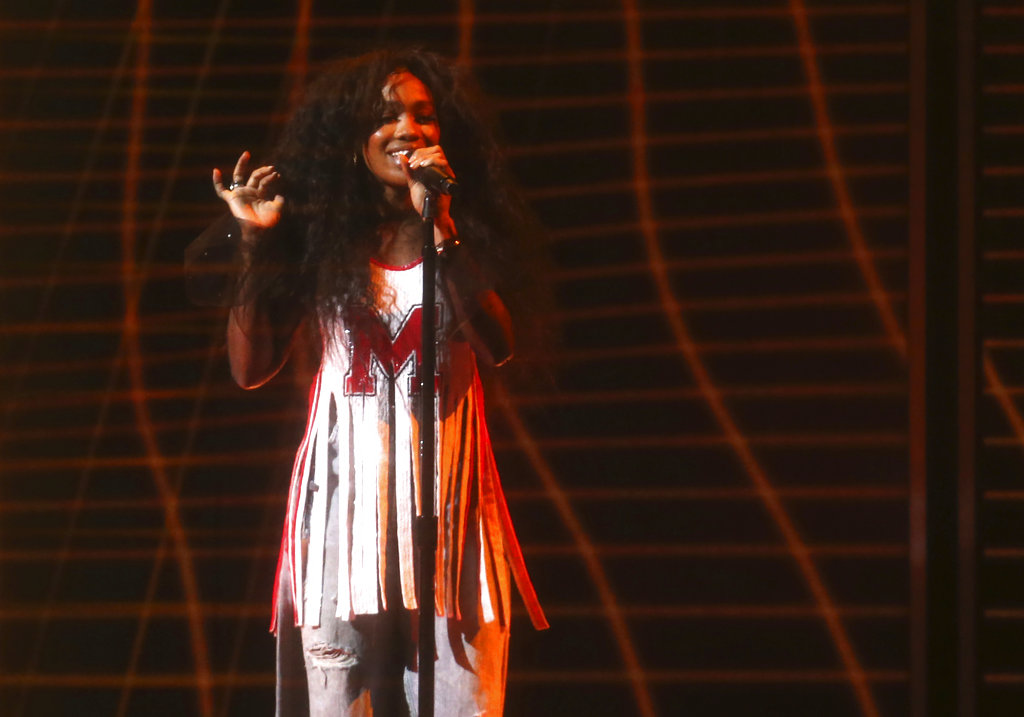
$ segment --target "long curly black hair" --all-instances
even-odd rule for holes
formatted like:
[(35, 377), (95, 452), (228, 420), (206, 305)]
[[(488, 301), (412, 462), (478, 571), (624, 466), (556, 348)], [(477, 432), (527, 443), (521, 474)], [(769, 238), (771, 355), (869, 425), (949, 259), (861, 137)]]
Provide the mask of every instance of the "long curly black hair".
[(482, 117), (480, 95), (461, 69), (432, 52), (416, 48), (382, 50), (329, 64), (312, 84), (286, 124), (272, 160), (285, 185), (286, 209), (274, 243), (285, 242), (290, 264), (295, 268), (290, 293), (322, 321), (335, 319), (349, 305), (369, 299), (369, 261), (379, 243), (378, 229), (394, 211), (384, 202), (384, 188), (364, 164), (362, 149), (385, 111), (382, 90), (391, 74), (405, 69), (422, 81), (433, 97), (446, 155), (459, 180), (461, 190), (450, 210), (460, 237), (484, 273), (516, 312), (517, 297), (529, 294), (528, 286), (537, 272), (527, 268), (532, 254), (525, 245), (536, 240), (537, 229), (510, 182), (488, 122)]

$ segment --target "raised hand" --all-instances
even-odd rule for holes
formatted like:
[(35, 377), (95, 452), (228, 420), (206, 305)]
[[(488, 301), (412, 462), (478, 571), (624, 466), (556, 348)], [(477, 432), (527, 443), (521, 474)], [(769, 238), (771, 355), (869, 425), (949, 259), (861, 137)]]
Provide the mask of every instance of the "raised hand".
[(281, 177), (272, 166), (262, 166), (249, 173), (250, 152), (246, 151), (240, 155), (233, 171), (233, 180), (231, 186), (225, 187), (221, 171), (217, 168), (213, 168), (212, 179), (216, 195), (227, 203), (233, 215), (238, 219), (261, 228), (269, 228), (277, 224), (280, 219), (285, 200), (283, 195), (278, 192)]

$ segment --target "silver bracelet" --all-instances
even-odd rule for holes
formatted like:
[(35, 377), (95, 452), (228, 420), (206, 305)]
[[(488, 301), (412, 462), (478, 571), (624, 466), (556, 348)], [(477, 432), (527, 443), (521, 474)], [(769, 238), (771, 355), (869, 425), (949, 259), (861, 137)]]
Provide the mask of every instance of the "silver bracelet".
[(437, 255), (442, 258), (449, 257), (461, 244), (460, 240), (456, 237), (450, 237), (435, 246)]

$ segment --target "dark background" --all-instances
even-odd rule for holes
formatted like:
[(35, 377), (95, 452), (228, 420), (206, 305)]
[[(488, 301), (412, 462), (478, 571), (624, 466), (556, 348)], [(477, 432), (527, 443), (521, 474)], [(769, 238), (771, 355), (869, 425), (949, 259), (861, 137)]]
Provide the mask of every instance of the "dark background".
[[(548, 231), (558, 344), (551, 359), (555, 385), (542, 380), (490, 395), (490, 418), (502, 473), (526, 556), (553, 628), (538, 634), (517, 614), (509, 672), (508, 715), (886, 715), (908, 715), (911, 649), (908, 496), (908, 189), (909, 106), (909, 10), (903, 3), (806, 0), (507, 0), (359, 3), (179, 1), (127, 3), (11, 0), (0, 11), (0, 452), (0, 715), (270, 715), (274, 697), (269, 601), (291, 458), (305, 412), (296, 366), (253, 394), (236, 389), (225, 368), (222, 313), (190, 306), (183, 293), (182, 250), (221, 210), (208, 182), (211, 166), (229, 167), (241, 149), (266, 150), (298, 89), (323, 60), (393, 41), (421, 42), (467, 63), (493, 100), (514, 171)], [(987, 2), (979, 6), (978, 151), (980, 357), (978, 655), (981, 712), (1014, 715), (1024, 710), (1024, 543), (1021, 539), (1023, 332), (1024, 12), (1016, 3)]]

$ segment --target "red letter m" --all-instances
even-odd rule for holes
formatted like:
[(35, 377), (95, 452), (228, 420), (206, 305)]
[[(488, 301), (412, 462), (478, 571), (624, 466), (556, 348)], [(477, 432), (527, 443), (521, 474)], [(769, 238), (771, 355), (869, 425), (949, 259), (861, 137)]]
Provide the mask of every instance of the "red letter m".
[[(420, 348), (422, 341), (422, 308), (418, 305), (410, 311), (395, 337), (391, 338), (387, 328), (373, 310), (364, 306), (357, 306), (346, 312), (345, 325), (349, 329), (350, 351), (350, 373), (346, 376), (345, 395), (376, 395), (376, 378), (372, 372), (372, 361), (374, 357), (382, 368), (392, 377), (396, 376), (413, 356), (415, 361), (414, 373), (410, 380), (412, 393), (418, 393), (420, 386), (418, 378), (421, 372)], [(437, 387), (437, 377), (435, 376), (435, 391)]]

